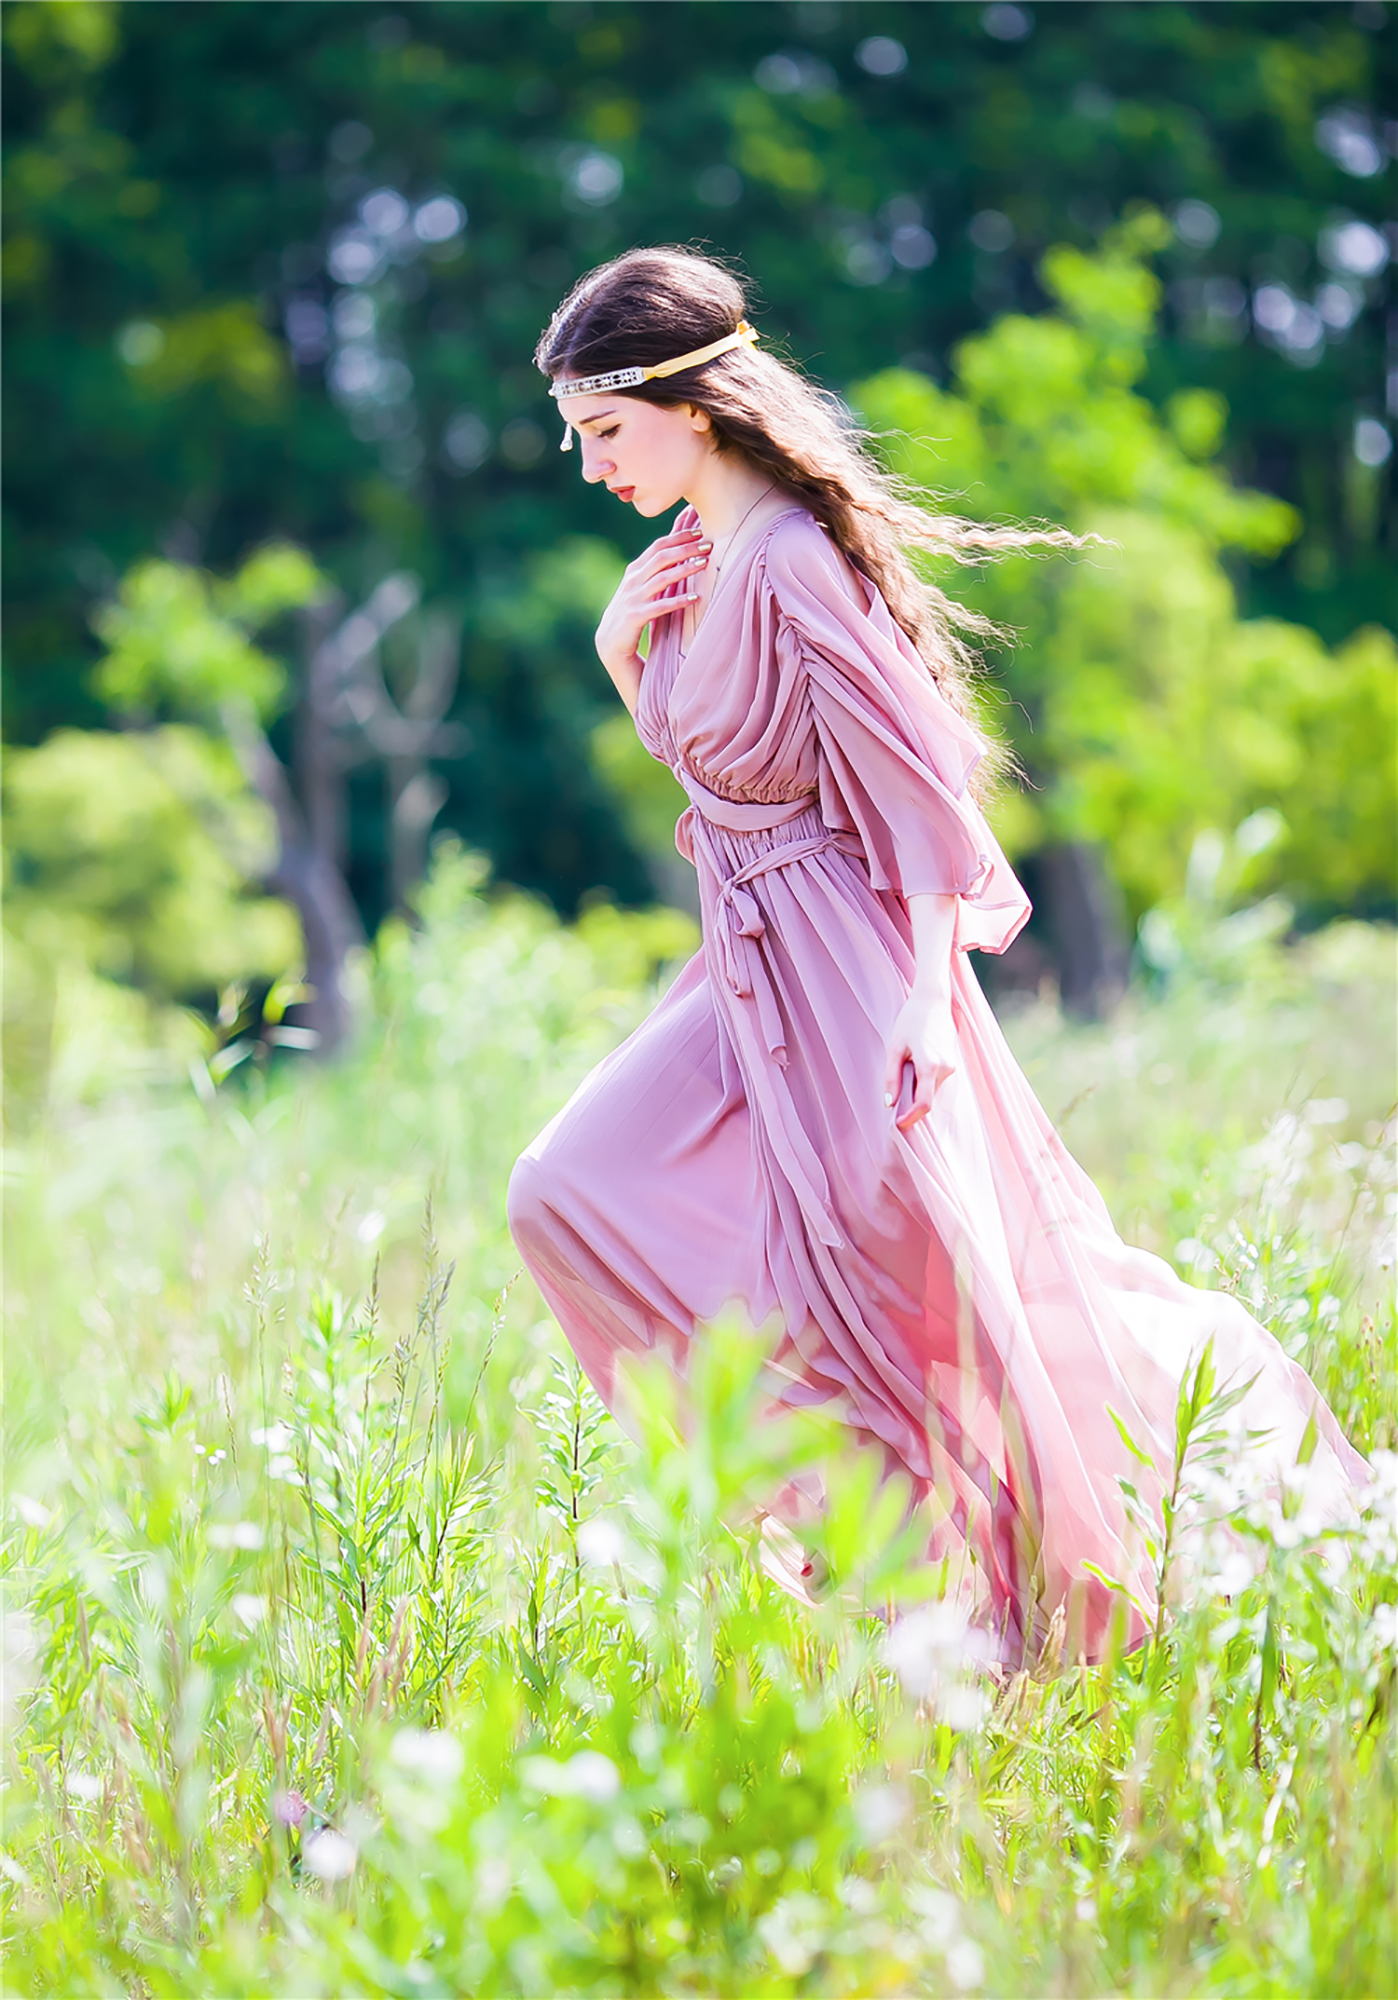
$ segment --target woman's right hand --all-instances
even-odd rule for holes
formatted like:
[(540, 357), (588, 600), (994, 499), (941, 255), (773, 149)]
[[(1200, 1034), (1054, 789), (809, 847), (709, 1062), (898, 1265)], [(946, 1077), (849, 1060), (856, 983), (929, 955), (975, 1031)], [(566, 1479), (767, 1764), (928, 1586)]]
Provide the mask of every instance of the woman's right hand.
[[(712, 545), (698, 529), (684, 529), (660, 537), (626, 567), (620, 583), (597, 628), (595, 639), (598, 655), (628, 708), (634, 713), (644, 664), (639, 652), (640, 638), (647, 624), (700, 599), (691, 582), (707, 562)], [(679, 582), (687, 586), (669, 598), (660, 593)]]

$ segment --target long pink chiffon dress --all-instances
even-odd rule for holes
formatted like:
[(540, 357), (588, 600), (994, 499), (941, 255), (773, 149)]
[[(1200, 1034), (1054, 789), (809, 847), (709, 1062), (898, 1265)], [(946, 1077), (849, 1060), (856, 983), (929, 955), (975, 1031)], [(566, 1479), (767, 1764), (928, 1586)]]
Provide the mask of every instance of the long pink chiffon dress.
[[(1003, 1659), (1032, 1655), (1057, 1611), (1070, 1658), (1101, 1656), (1116, 1607), (1128, 1601), (1127, 1641), (1140, 1636), (1153, 1601), (1152, 1569), (1126, 1513), (1118, 1476), (1142, 1480), (1111, 1413), (1168, 1476), (1177, 1392), (1190, 1358), (1212, 1334), (1220, 1374), (1258, 1377), (1244, 1408), (1249, 1425), (1268, 1429), (1280, 1463), (1293, 1461), (1313, 1412), (1320, 1440), (1309, 1470), (1338, 1506), (1365, 1469), (1306, 1375), (1233, 1297), (1188, 1286), (1157, 1256), (1123, 1244), (1095, 1187), (1061, 1142), (1013, 1057), (964, 953), (1004, 950), (1029, 916), (1029, 901), (966, 786), (982, 751), (869, 581), (847, 561), (809, 511), (796, 505), (764, 523), (716, 582), (687, 655), (676, 614), (656, 622), (635, 718), (647, 750), (674, 770), (690, 799), (676, 841), (698, 870), (704, 943), (644, 1023), (591, 1073), (516, 1164), (509, 1192), (509, 1225), (528, 1268), (603, 1400), (615, 1402), (615, 1358), (659, 1348), (683, 1374), (687, 1344), (728, 1307), (782, 1330), (773, 1365), (788, 1403), (830, 1403), (927, 1505), (930, 1557), (971, 1557), (981, 1617)], [(885, 1044), (915, 968), (905, 898), (923, 892), (958, 895), (952, 989), (960, 1062), (923, 1121), (901, 1133), (884, 1101)]]

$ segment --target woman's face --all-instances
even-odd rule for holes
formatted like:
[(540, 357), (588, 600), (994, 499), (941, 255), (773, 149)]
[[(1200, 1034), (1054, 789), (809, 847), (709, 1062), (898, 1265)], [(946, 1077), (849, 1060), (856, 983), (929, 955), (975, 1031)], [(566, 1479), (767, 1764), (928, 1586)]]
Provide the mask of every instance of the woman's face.
[(558, 398), (560, 414), (574, 428), (582, 451), (582, 477), (590, 483), (600, 483), (644, 517), (652, 518), (672, 508), (689, 493), (715, 449), (709, 415), (690, 403), (668, 409), (633, 397), (604, 394)]

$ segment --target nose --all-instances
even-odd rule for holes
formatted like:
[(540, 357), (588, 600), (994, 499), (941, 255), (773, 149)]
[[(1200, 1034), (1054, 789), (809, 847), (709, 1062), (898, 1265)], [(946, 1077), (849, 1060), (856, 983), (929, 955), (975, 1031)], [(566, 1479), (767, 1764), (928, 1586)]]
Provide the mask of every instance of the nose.
[(601, 483), (615, 468), (610, 456), (602, 451), (597, 440), (583, 433), (581, 446), (582, 454), (581, 472), (586, 483)]

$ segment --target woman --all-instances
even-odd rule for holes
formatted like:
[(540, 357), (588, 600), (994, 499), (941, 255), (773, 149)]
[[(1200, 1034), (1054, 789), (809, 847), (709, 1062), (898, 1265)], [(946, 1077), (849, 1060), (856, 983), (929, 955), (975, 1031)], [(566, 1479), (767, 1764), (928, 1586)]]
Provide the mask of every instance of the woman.
[[(613, 1399), (615, 1357), (660, 1348), (683, 1373), (686, 1344), (728, 1305), (783, 1329), (773, 1363), (788, 1403), (831, 1403), (927, 1506), (930, 1555), (970, 1551), (981, 1618), (1012, 1662), (1037, 1652), (1055, 1615), (1070, 1657), (1096, 1658), (1108, 1643), (1118, 1580), (1131, 1596), (1128, 1637), (1140, 1636), (1154, 1601), (1151, 1567), (1127, 1519), (1118, 1474), (1158, 1491), (1171, 1472), (1176, 1395), (1189, 1359), (1212, 1334), (1220, 1374), (1256, 1378), (1243, 1412), (1290, 1464), (1313, 1413), (1321, 1436), (1311, 1473), (1336, 1509), (1363, 1468), (1303, 1372), (1235, 1299), (1186, 1286), (1160, 1258), (1122, 1244), (1094, 1187), (1061, 1144), (1010, 1052), (964, 954), (1005, 951), (1031, 909), (975, 799), (989, 749), (964, 693), (969, 662), (955, 632), (976, 622), (915, 576), (906, 545), (961, 554), (1073, 539), (978, 528), (916, 509), (862, 451), (831, 401), (756, 347), (737, 280), (713, 261), (677, 250), (636, 250), (591, 273), (560, 306), (536, 351), (584, 474), (650, 519), (687, 500), (675, 526), (629, 566), (596, 634), (599, 653), (650, 752), (672, 768), (691, 799), (676, 838), (698, 872), (704, 945), (641, 1028), (593, 1072), (516, 1165), (509, 1220), (522, 1255), (601, 1396)], [(1126, 1450), (1118, 1423), (1155, 1462), (1154, 1489)]]

